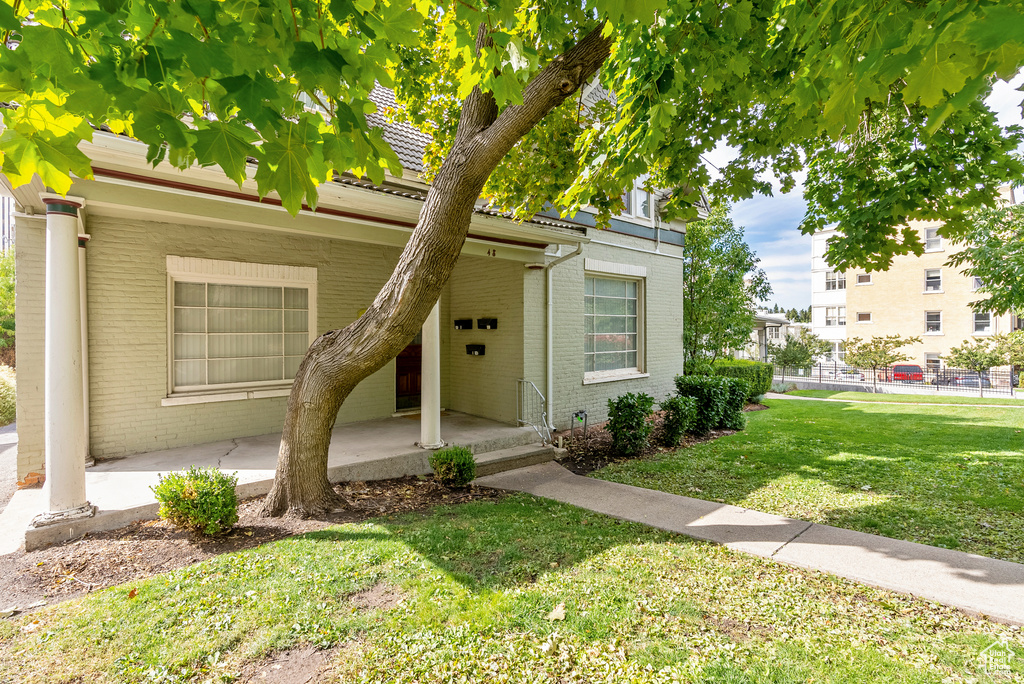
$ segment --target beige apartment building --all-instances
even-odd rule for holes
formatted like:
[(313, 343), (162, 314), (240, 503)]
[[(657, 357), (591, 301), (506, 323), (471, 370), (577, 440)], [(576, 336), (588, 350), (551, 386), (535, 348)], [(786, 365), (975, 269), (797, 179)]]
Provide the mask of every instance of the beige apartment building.
[(845, 274), (831, 273), (827, 276), (836, 280), (836, 289), (845, 289), (846, 339), (892, 335), (917, 336), (923, 341), (903, 349), (913, 361), (924, 367), (946, 366), (943, 359), (949, 350), (971, 340), (1010, 331), (1020, 324), (1016, 317), (1009, 315), (997, 316), (990, 312), (974, 311), (971, 304), (988, 296), (978, 291), (980, 279), (966, 275), (961, 269), (948, 266), (947, 261), (960, 248), (939, 235), (940, 222), (911, 222), (920, 232), (926, 251), (921, 255), (896, 256), (888, 271), (867, 273), (863, 270), (849, 270)]

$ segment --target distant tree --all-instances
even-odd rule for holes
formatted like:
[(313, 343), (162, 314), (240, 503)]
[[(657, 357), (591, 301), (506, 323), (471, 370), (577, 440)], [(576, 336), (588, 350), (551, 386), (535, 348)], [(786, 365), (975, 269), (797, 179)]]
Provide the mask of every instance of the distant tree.
[(0, 254), (0, 349), (13, 347), (15, 343), (15, 254), (13, 248)]
[(990, 339), (977, 339), (966, 341), (959, 346), (951, 349), (944, 357), (949, 366), (969, 370), (978, 374), (979, 396), (983, 396), (983, 374), (993, 367), (1004, 364), (1004, 358), (997, 346)]
[(768, 355), (776, 366), (781, 368), (783, 381), (785, 378), (786, 367), (797, 368), (803, 368), (811, 365), (815, 359), (831, 350), (831, 344), (812, 333), (802, 330), (799, 334), (787, 333), (783, 344), (769, 343)]
[(873, 378), (873, 389), (877, 394), (877, 380), (878, 370), (899, 362), (909, 360), (909, 356), (898, 351), (907, 345), (921, 342), (921, 337), (905, 337), (897, 335), (871, 337), (868, 341), (855, 337), (848, 340), (845, 347), (845, 357), (846, 363), (852, 366), (865, 369), (871, 368)]
[(759, 260), (744, 240), (744, 228), (735, 225), (729, 215), (729, 205), (724, 205), (714, 209), (708, 219), (688, 224), (684, 253), (684, 370), (697, 369), (712, 363), (731, 349), (741, 349), (747, 344), (754, 327), (754, 318), (758, 304), (770, 296), (771, 288), (766, 275), (758, 266)]
[(1016, 330), (1010, 333), (997, 335), (993, 339), (993, 343), (1001, 358), (1001, 363), (1012, 366), (1012, 372), (1015, 374), (1020, 373), (1024, 365), (1024, 330)]
[(972, 303), (976, 311), (991, 311), (999, 314), (1024, 310), (1024, 204), (996, 208), (982, 208), (973, 212), (970, 228), (959, 238), (967, 246), (952, 256), (948, 262), (950, 266), (962, 266), (965, 273), (981, 280), (981, 286), (978, 292), (989, 296)]

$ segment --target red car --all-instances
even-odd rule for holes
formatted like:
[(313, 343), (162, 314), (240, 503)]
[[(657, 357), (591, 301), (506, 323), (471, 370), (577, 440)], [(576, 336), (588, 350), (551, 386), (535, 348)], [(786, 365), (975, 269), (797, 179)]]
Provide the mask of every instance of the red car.
[(893, 367), (887, 370), (887, 381), (896, 382), (923, 382), (924, 373), (920, 365), (900, 364)]

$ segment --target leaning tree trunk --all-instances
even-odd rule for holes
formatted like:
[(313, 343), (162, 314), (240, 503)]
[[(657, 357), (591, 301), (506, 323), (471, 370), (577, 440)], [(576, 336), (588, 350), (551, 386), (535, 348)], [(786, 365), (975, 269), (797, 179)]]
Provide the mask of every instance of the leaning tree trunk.
[[(327, 478), (328, 447), (338, 410), (357, 384), (389, 362), (413, 339), (440, 295), (460, 255), (476, 202), (488, 177), (508, 151), (547, 114), (589, 80), (610, 53), (612, 38), (602, 35), (603, 23), (539, 72), (523, 91), (523, 105), (509, 106), (499, 114), (494, 98), (476, 88), (466, 99), (455, 140), (428, 193), (417, 224), (392, 274), (367, 311), (347, 328), (327, 332), (314, 341), (298, 368), (287, 406), (275, 481), (262, 507), (262, 515), (275, 516), (291, 511), (300, 515), (317, 515), (334, 509), (339, 502)], [(488, 40), (485, 26), (479, 27), (478, 48)]]

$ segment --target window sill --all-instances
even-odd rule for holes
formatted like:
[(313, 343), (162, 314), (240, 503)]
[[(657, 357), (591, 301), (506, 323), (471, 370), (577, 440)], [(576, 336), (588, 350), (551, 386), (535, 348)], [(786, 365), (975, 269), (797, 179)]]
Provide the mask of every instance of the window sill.
[(161, 399), (161, 406), (176, 406), (211, 403), (215, 403), (241, 400), (286, 397), (291, 393), (291, 387), (282, 388), (202, 394), (194, 394), (172, 395)]
[(941, 336), (945, 334), (942, 332), (925, 332), (924, 335), (927, 336)]
[(934, 294), (942, 294), (945, 292), (944, 291), (940, 289), (938, 290), (927, 290), (923, 291), (923, 294), (927, 295)]
[(974, 337), (991, 337), (995, 334), (991, 332), (975, 332), (971, 334)]
[(650, 377), (649, 373), (640, 372), (635, 369), (626, 369), (628, 370), (605, 371), (585, 373), (583, 383), (584, 385), (597, 384), (616, 381), (634, 379), (640, 379)]

